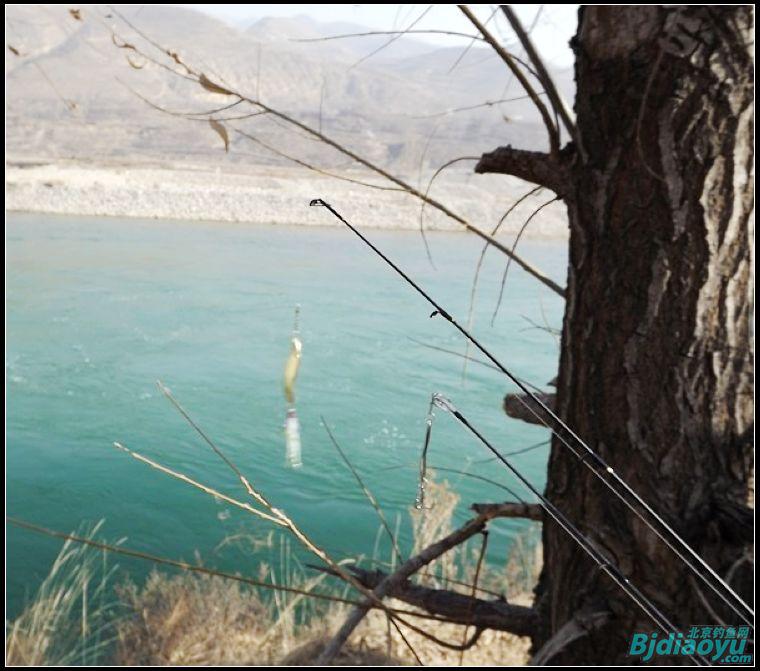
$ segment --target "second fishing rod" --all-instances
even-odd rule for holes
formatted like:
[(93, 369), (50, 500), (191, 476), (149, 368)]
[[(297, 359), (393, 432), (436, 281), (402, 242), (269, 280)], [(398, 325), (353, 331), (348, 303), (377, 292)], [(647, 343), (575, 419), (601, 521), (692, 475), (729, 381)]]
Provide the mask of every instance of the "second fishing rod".
[[(545, 426), (583, 463), (661, 540), (683, 561), (690, 570), (722, 600), (736, 615), (753, 628), (754, 611), (683, 539), (672, 527), (615, 472), (613, 468), (580, 438), (570, 427), (516, 376), (512, 373), (488, 350), (398, 266), (328, 203), (321, 199), (313, 199), (309, 206), (322, 206), (344, 224), (392, 268), (434, 308), (431, 317), (439, 315), (448, 321), (521, 390), (555, 423), (553, 427), (533, 407), (518, 396), (522, 404)], [(569, 436), (582, 451), (581, 455), (557, 429), (558, 427)], [(659, 526), (659, 530), (629, 499), (641, 507)], [(698, 569), (686, 555), (695, 560), (710, 577)]]
[[(526, 477), (495, 448), (483, 435), (453, 404), (450, 400), (440, 394), (434, 393), (430, 404), (450, 414), (471, 433), (510, 470), (515, 477), (539, 500), (541, 506), (546, 512), (591, 558), (596, 564), (599, 570), (607, 574), (643, 611), (666, 635), (679, 631), (675, 626), (650, 599), (637, 588), (608, 557), (599, 550), (561, 510), (535, 488)], [(709, 662), (700, 654), (687, 655), (697, 666), (710, 666)], [(515, 494), (515, 498), (522, 504), (527, 504), (523, 498)]]

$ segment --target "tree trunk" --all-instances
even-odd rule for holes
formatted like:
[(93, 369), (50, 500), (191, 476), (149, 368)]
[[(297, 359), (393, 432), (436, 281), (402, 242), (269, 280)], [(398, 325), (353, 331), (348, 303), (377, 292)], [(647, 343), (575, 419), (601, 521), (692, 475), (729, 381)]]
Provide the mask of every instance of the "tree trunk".
[[(751, 7), (588, 6), (580, 10), (578, 34), (575, 38), (578, 146), (570, 153), (566, 199), (571, 230), (570, 260), (557, 401), (558, 414), (691, 544), (723, 576), (734, 564), (733, 585), (748, 602), (752, 591), (752, 565), (739, 561), (752, 540), (753, 404), (751, 332), (753, 216), (753, 80)], [(680, 627), (716, 622), (715, 613), (731, 625), (739, 621), (706, 587), (699, 586), (715, 615), (707, 610), (683, 563), (639, 521), (555, 437), (549, 462), (547, 496), (617, 563), (623, 572)], [(655, 631), (655, 626), (621, 590), (604, 577), (556, 524), (544, 523), (545, 566), (536, 595), (545, 626), (535, 645), (541, 645), (580, 612), (610, 611), (613, 617), (598, 630), (576, 639), (555, 654), (551, 663), (630, 664), (626, 651), (633, 631)]]

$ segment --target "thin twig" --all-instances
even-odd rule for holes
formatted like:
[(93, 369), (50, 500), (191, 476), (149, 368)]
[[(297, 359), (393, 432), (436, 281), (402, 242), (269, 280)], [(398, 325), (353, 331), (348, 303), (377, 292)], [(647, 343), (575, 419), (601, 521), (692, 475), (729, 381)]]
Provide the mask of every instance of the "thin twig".
[(313, 38), (292, 38), (288, 41), (304, 43), (322, 42), (350, 38), (371, 36), (386, 35), (423, 34), (435, 34), (462, 37), (479, 41), (486, 42), (483, 38), (476, 34), (474, 35), (461, 32), (436, 29), (407, 29), (408, 30), (372, 31), (351, 33)]
[(242, 509), (279, 526), (285, 526), (279, 519), (255, 508), (249, 504), (234, 499), (208, 486), (194, 480), (183, 474), (173, 470), (165, 466), (126, 447), (122, 444), (114, 441), (113, 446), (155, 469), (173, 477), (201, 490), (217, 499), (223, 500)]
[[(419, 223), (419, 228), (425, 247), (429, 261), (433, 264), (433, 260), (431, 255), (429, 246), (424, 229), (424, 212), (430, 190), (436, 178), (446, 169), (452, 165), (462, 161), (479, 161), (480, 157), (464, 156), (449, 160), (439, 167), (430, 178), (424, 193), (425, 197), (422, 201), (420, 206)], [(420, 173), (422, 168), (422, 161), (424, 157), (424, 151), (420, 164)], [(427, 151), (427, 144), (424, 150)]]
[[(413, 119), (428, 119), (443, 116), (447, 116), (451, 114), (473, 110), (485, 107), (489, 107), (499, 105), (505, 103), (519, 101), (531, 98), (528, 94), (519, 96), (491, 101), (486, 101), (483, 103), (451, 109), (427, 115), (420, 115), (412, 116)], [(537, 92), (537, 95), (545, 95), (545, 92)]]
[(489, 32), (466, 5), (457, 5), (463, 14), (468, 18), (479, 31), (490, 45), (508, 66), (532, 100), (543, 120), (548, 132), (551, 152), (555, 156), (559, 150), (559, 143), (557, 130), (552, 121), (546, 108), (525, 76), (515, 64), (515, 60)]
[[(555, 202), (561, 199), (560, 195), (555, 197), (539, 206), (528, 218), (523, 225), (518, 233), (512, 246), (512, 253), (516, 248), (520, 238), (530, 222), (542, 209)], [(507, 263), (501, 282), (500, 290), (496, 305), (491, 320), (491, 326), (493, 326), (501, 304), (503, 296), (509, 269), (511, 264), (512, 256), (510, 256)]]
[(177, 53), (164, 47), (152, 39), (145, 33), (132, 23), (123, 15), (116, 10), (113, 5), (107, 5), (110, 11), (116, 15), (142, 38), (173, 61), (185, 69), (188, 76), (198, 76), (201, 74), (195, 71), (182, 60)]
[(388, 535), (395, 553), (399, 561), (402, 561), (402, 555), (396, 539), (390, 528), (386, 518), (377, 500), (364, 482), (360, 475), (336, 440), (324, 417), (320, 416), (323, 425), (332, 443), (358, 483), (363, 492), (376, 512), (384, 529)]
[[(465, 49), (464, 49), (450, 68), (448, 74), (452, 73), (467, 54), (475, 43), (475, 37), (469, 43)], [(496, 14), (499, 8), (494, 8), (491, 14), (484, 24), (487, 26)]]
[(433, 471), (439, 471), (448, 472), (479, 480), (500, 488), (504, 490), (514, 497), (519, 499), (519, 497), (512, 489), (505, 485), (496, 481), (480, 475), (457, 469), (439, 466), (432, 466), (429, 468)]
[(410, 336), (407, 336), (408, 339), (421, 346), (434, 350), (446, 353), (466, 359), (497, 371), (499, 370), (496, 366), (490, 363), (462, 353), (426, 343), (418, 340)]
[(402, 640), (406, 645), (413, 655), (416, 661), (419, 666), (425, 666), (418, 654), (415, 650), (411, 643), (407, 638), (396, 621), (388, 615), (387, 618), (388, 622), (393, 625)]
[(349, 70), (356, 67), (381, 51), (399, 39), (415, 26), (433, 7), (435, 5), (429, 5), (409, 26), (407, 30), (400, 31), (385, 43), (360, 59), (350, 66)]
[(398, 187), (386, 186), (366, 182), (328, 171), (313, 165), (303, 160), (290, 155), (272, 146), (247, 132), (232, 126), (231, 127), (235, 132), (278, 156), (286, 159), (319, 174), (343, 181), (378, 190), (389, 191), (403, 192), (404, 190)]
[(508, 5), (501, 5), (502, 10), (532, 63), (557, 115), (561, 118), (572, 140), (576, 140), (577, 135), (575, 125), (570, 113), (567, 109), (543, 61), (534, 46), (529, 35), (525, 30), (513, 9)]
[[(474, 603), (476, 595), (477, 587), (484, 558), (486, 554), (488, 539), (488, 531), (484, 529), (481, 533), (482, 537), (482, 542), (475, 572), (472, 589), (470, 596)], [(462, 650), (460, 651), (459, 666), (463, 665), (465, 651), (466, 651), (465, 645), (467, 640), (469, 625), (465, 625), (462, 638)], [(472, 601), (468, 607), (467, 620), (471, 619), (472, 615)]]
[[(485, 244), (482, 249), (476, 266), (471, 289), (468, 309), (467, 326), (468, 330), (472, 328), (474, 324), (474, 308), (478, 282), (484, 259), (489, 245)], [(540, 192), (544, 188), (540, 185), (535, 187), (519, 198), (509, 207), (491, 232), (492, 237), (496, 235), (502, 225), (508, 217), (521, 203), (532, 195)], [(462, 369), (462, 381), (465, 379), (470, 348), (470, 342), (466, 340), (465, 359)]]
[(561, 334), (561, 330), (549, 326), (546, 322), (542, 325), (537, 323), (525, 315), (520, 315), (522, 319), (528, 322), (532, 326), (527, 329), (521, 329), (522, 331), (527, 330), (534, 329), (543, 330), (551, 335), (556, 338)]

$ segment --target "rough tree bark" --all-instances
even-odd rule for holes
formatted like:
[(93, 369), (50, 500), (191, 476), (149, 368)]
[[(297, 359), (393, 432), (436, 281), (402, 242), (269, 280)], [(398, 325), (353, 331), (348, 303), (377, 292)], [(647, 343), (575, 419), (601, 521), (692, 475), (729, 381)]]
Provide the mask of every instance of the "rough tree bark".
[[(752, 528), (735, 524), (729, 510), (742, 519), (750, 502), (753, 465), (753, 397), (751, 336), (753, 212), (753, 65), (750, 53), (753, 16), (751, 7), (592, 7), (581, 8), (575, 41), (577, 93), (576, 106), (579, 146), (572, 155), (565, 198), (570, 220), (570, 259), (557, 400), (559, 415), (669, 521), (716, 570), (725, 574), (752, 540)], [(623, 571), (681, 627), (712, 621), (680, 561), (617, 501), (555, 438), (549, 462), (547, 495), (616, 560)], [(625, 664), (632, 660), (624, 654), (632, 631), (655, 629), (632, 602), (599, 573), (556, 525), (544, 524), (545, 569), (537, 594), (546, 629), (535, 644), (552, 636), (579, 611), (611, 610), (613, 616), (605, 626), (573, 642), (553, 658), (552, 663)], [(716, 613), (729, 623), (738, 624), (737, 618), (703, 587)], [(734, 583), (747, 601), (752, 597), (751, 572), (747, 572)]]
[[(554, 156), (545, 156), (546, 168), (563, 163), (552, 179), (542, 179), (541, 156), (529, 153), (532, 180), (558, 191), (567, 204), (570, 227), (570, 259), (556, 406), (558, 414), (640, 494), (720, 573), (732, 572), (735, 588), (751, 602), (752, 574), (748, 563), (733, 571), (753, 537), (753, 398), (751, 334), (753, 239), (753, 63), (751, 53), (753, 11), (750, 6), (719, 7), (593, 6), (581, 8), (573, 47), (576, 54), (576, 141)], [(729, 624), (741, 623), (705, 586), (700, 595), (682, 562), (638, 520), (555, 437), (550, 457), (546, 492), (678, 626), (716, 622), (716, 615)], [(632, 631), (652, 631), (655, 627), (622, 592), (598, 573), (583, 553), (555, 524), (544, 524), (544, 569), (536, 594), (543, 628), (533, 641), (536, 650), (560, 631), (571, 632), (563, 646), (551, 645), (551, 663), (630, 664), (626, 651)], [(525, 153), (504, 147), (483, 156), (476, 171), (526, 175)], [(578, 612), (596, 625), (586, 636), (578, 633)]]

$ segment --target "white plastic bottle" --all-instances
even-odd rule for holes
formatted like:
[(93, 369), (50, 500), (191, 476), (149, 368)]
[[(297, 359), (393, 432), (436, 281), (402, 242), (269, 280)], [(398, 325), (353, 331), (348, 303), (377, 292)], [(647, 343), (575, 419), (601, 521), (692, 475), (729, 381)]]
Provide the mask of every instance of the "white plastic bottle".
[(286, 462), (289, 467), (294, 468), (299, 468), (302, 466), (301, 449), (300, 424), (294, 407), (287, 410), (284, 428), (285, 430), (286, 456)]

